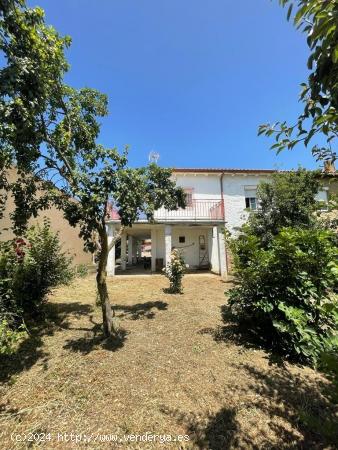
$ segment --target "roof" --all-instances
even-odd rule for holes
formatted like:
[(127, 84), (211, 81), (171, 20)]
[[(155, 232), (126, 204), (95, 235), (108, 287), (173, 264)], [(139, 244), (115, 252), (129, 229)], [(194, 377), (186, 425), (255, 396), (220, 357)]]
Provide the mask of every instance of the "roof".
[[(241, 174), (263, 174), (281, 173), (290, 172), (290, 170), (265, 169), (246, 169), (224, 168), (172, 168), (173, 173), (203, 173), (207, 174), (209, 173), (220, 174), (224, 173)], [(338, 178), (338, 172), (327, 172), (323, 171), (318, 173), (319, 177)]]
[(173, 172), (178, 173), (236, 173), (259, 174), (265, 174), (263, 173), (269, 174), (278, 172), (278, 170), (272, 169), (245, 169), (223, 168), (175, 168), (174, 167)]

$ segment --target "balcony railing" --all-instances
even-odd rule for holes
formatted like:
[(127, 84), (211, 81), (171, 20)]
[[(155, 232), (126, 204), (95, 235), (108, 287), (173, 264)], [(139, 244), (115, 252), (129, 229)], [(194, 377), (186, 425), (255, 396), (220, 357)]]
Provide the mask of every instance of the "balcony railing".
[[(154, 215), (155, 221), (172, 222), (187, 222), (191, 221), (196, 222), (203, 222), (224, 221), (224, 204), (222, 200), (218, 199), (192, 199), (185, 209), (181, 208), (177, 210), (171, 211), (161, 208), (156, 211)], [(115, 221), (119, 221), (120, 217), (116, 209), (110, 206), (108, 208), (108, 218)], [(145, 216), (141, 215), (138, 219), (142, 221), (147, 219)]]
[(185, 221), (202, 221), (206, 222), (213, 221), (224, 221), (224, 205), (222, 200), (216, 199), (193, 199), (186, 207), (185, 209), (180, 209), (172, 211), (169, 211), (163, 208), (161, 208), (155, 212), (154, 219), (158, 221), (178, 221), (176, 222)]

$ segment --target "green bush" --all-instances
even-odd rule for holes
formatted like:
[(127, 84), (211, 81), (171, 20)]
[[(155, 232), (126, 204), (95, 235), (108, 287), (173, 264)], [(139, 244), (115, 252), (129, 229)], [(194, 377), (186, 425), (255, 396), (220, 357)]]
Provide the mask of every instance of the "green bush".
[(15, 352), (16, 347), (19, 341), (27, 336), (27, 333), (23, 325), (20, 325), (17, 329), (13, 329), (8, 320), (2, 319), (0, 322), (0, 355), (9, 355)]
[(71, 259), (62, 251), (59, 236), (51, 231), (49, 222), (45, 221), (42, 226), (38, 225), (30, 228), (25, 237), (6, 242), (0, 244), (0, 348), (3, 353), (10, 352), (17, 340), (22, 337), (23, 316), (27, 315), (32, 317), (42, 312), (43, 305), (49, 292), (59, 285), (66, 284), (72, 279), (74, 272), (71, 267)]
[(277, 235), (270, 238), (270, 243), (268, 247), (263, 246), (260, 238), (253, 234), (251, 226), (244, 226), (239, 238), (232, 241), (231, 245), (233, 250), (236, 285), (230, 292), (230, 305), (233, 312), (242, 320), (249, 320), (264, 333), (264, 337), (274, 346), (291, 356), (297, 356), (301, 359), (316, 363), (321, 353), (329, 350), (338, 325), (338, 302), (336, 293), (338, 281), (338, 250), (335, 243), (334, 234), (329, 231), (313, 228), (283, 228)]
[(19, 258), (13, 280), (13, 291), (18, 307), (26, 313), (32, 313), (39, 312), (43, 303), (46, 299), (47, 294), (54, 288), (60, 285), (69, 283), (74, 276), (74, 272), (71, 266), (71, 258), (64, 253), (61, 246), (58, 234), (51, 231), (49, 222), (45, 220), (43, 226), (37, 225), (30, 228), (27, 234), (27, 242), (24, 248), (24, 254), (21, 262)]
[(171, 254), (170, 261), (167, 265), (163, 270), (164, 274), (168, 278), (170, 282), (170, 286), (169, 291), (172, 293), (183, 293), (182, 282), (183, 276), (185, 272), (186, 266), (182, 254), (178, 249), (174, 249)]
[(77, 277), (82, 278), (86, 277), (87, 276), (89, 272), (88, 267), (86, 264), (80, 264), (76, 266), (75, 271)]

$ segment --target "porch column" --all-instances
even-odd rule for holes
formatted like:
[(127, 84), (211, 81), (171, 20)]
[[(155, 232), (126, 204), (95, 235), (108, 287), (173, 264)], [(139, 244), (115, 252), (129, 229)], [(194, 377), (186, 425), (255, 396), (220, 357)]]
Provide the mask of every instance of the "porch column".
[(121, 268), (124, 272), (126, 269), (126, 235), (127, 234), (123, 233), (121, 239)]
[(210, 253), (211, 253), (210, 259), (211, 263), (211, 271), (217, 274), (220, 274), (220, 269), (219, 252), (218, 231), (217, 226), (214, 226), (211, 231), (211, 237), (210, 235), (211, 243), (211, 249)]
[(218, 234), (219, 254), (219, 258), (220, 274), (222, 278), (225, 278), (227, 274), (226, 259), (226, 255), (225, 242), (223, 228), (222, 226), (218, 226)]
[(137, 247), (136, 256), (137, 260), (140, 260), (141, 258), (141, 244), (142, 246), (140, 239), (137, 243)]
[(156, 272), (156, 248), (157, 244), (156, 235), (156, 228), (151, 228), (151, 270), (152, 272)]
[[(108, 276), (114, 276), (115, 274), (115, 245), (114, 245), (108, 254), (107, 267), (107, 272)], [(115, 232), (115, 228), (113, 224), (108, 224), (107, 226), (108, 242), (108, 246), (110, 245), (114, 237)]]
[(128, 238), (128, 264), (131, 265), (132, 265), (133, 261), (133, 237), (129, 235)]
[(172, 227), (171, 225), (167, 225), (165, 226), (164, 239), (165, 243), (164, 260), (164, 266), (166, 267), (170, 260), (170, 256), (172, 248)]
[(137, 254), (138, 242), (135, 238), (133, 242), (132, 257), (132, 263), (135, 264), (137, 263)]

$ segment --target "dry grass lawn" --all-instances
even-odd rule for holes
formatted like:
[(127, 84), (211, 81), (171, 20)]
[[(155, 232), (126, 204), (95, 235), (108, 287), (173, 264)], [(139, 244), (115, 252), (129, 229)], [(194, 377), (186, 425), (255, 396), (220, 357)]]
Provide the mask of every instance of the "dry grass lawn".
[[(95, 286), (93, 276), (77, 280), (72, 286), (59, 289), (50, 299), (50, 311), (55, 318), (21, 344), (18, 355), (9, 360), (0, 360), (0, 435), (1, 449), (30, 448), (58, 449), (79, 448), (101, 449), (116, 448), (145, 449), (169, 448), (178, 449), (334, 449), (337, 436), (338, 412), (330, 401), (333, 391), (329, 381), (311, 369), (289, 364), (281, 364), (260, 348), (251, 346), (236, 334), (233, 325), (222, 321), (221, 306), (227, 301), (224, 292), (229, 286), (213, 275), (187, 275), (184, 280), (184, 295), (172, 295), (162, 292), (168, 281), (163, 276), (141, 277), (119, 277), (108, 283), (111, 297), (122, 332), (120, 341), (113, 345), (100, 340), (100, 311), (95, 305)], [(161, 444), (159, 440), (155, 442), (100, 442), (101, 435), (118, 434), (122, 440), (125, 434), (143, 435), (147, 432), (169, 436), (188, 435), (189, 441)], [(71, 433), (98, 436), (96, 441), (76, 443), (57, 440), (57, 433)], [(51, 440), (44, 442), (16, 442), (11, 439), (11, 433), (27, 438), (51, 432)]]

